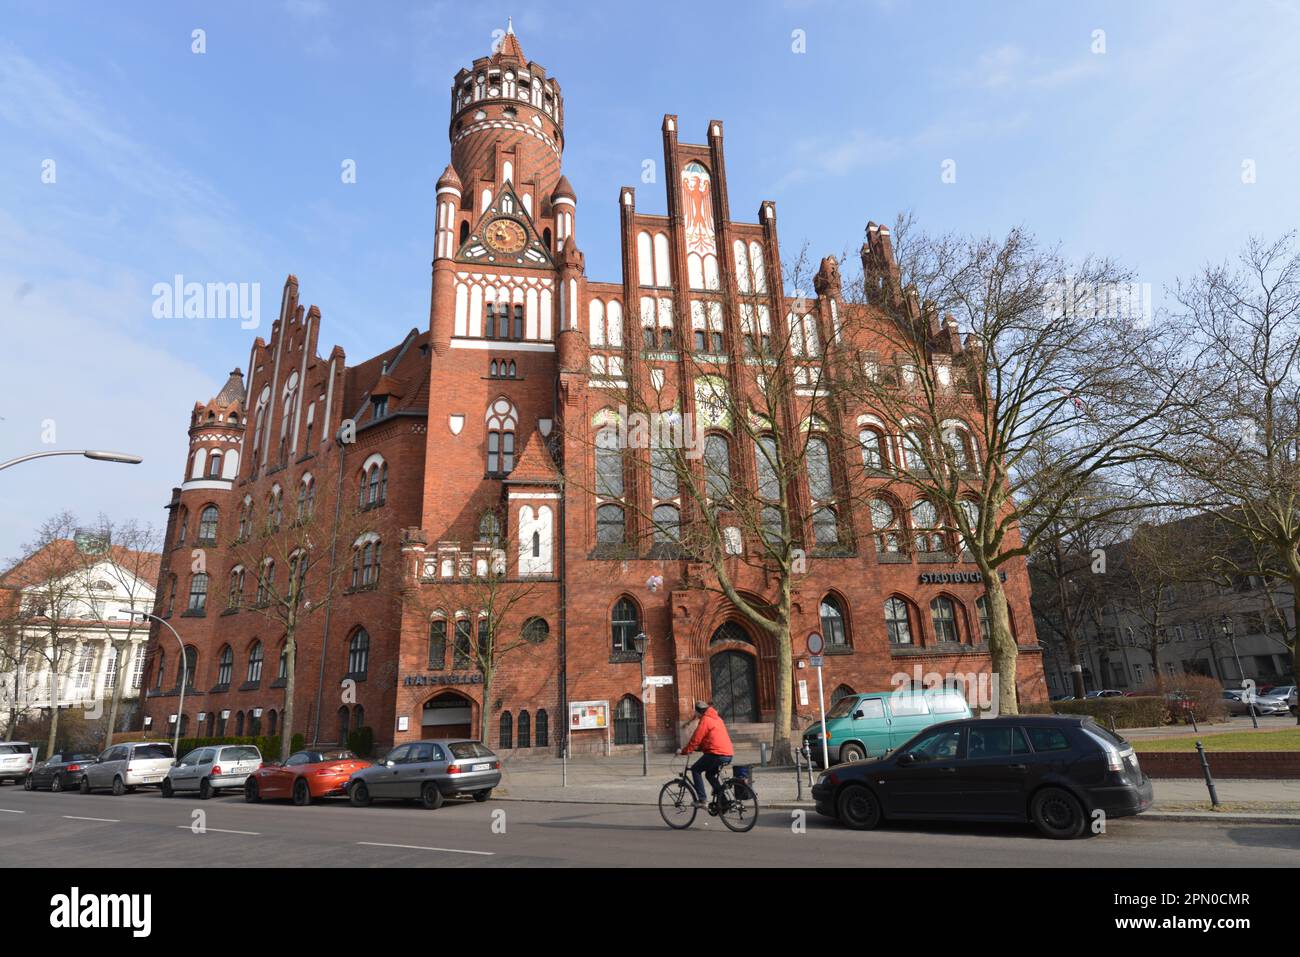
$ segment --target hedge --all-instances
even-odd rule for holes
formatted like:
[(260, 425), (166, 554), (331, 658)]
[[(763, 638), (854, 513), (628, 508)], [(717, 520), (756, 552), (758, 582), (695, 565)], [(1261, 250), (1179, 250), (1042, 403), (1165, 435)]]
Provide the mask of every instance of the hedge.
[[(253, 745), (257, 747), (265, 760), (278, 761), (280, 756), (281, 739), (279, 735), (267, 736), (184, 737), (180, 739), (177, 757), (182, 756), (197, 748), (224, 745)], [(290, 752), (302, 750), (304, 746), (304, 737), (300, 733), (292, 736)]]
[(1062, 714), (1091, 716), (1104, 727), (1111, 727), (1112, 717), (1116, 728), (1156, 727), (1169, 723), (1169, 706), (1164, 696), (1124, 697), (1120, 696), (1055, 702), (1022, 706), (1020, 710), (1022, 714)]

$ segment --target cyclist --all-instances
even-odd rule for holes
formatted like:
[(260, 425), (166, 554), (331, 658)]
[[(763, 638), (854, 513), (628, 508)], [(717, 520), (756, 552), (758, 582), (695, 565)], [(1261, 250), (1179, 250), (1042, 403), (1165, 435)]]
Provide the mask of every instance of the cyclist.
[(715, 797), (720, 795), (719, 769), (732, 761), (734, 750), (723, 720), (715, 709), (706, 702), (697, 699), (694, 706), (698, 719), (698, 725), (692, 737), (680, 753), (687, 756), (698, 748), (703, 755), (691, 767), (696, 793), (695, 807), (705, 807), (704, 794), (704, 777), (707, 776)]

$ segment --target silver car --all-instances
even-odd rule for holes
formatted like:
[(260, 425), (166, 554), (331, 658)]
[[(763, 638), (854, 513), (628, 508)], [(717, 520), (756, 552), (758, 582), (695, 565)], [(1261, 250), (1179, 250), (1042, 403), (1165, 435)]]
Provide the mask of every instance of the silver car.
[(0, 784), (6, 779), (13, 780), (15, 784), (22, 784), (34, 768), (35, 755), (32, 745), (27, 742), (12, 741), (0, 742)]
[(159, 786), (175, 760), (172, 744), (164, 742), (133, 742), (114, 745), (102, 753), (96, 761), (85, 766), (79, 782), (79, 790), (83, 795), (95, 790), (110, 789), (115, 796), (142, 786)]
[(162, 795), (167, 798), (180, 791), (197, 791), (199, 798), (205, 800), (225, 788), (243, 788), (248, 777), (262, 765), (262, 756), (258, 748), (251, 745), (225, 745), (199, 748), (190, 752), (173, 764), (160, 784)]
[(469, 794), (478, 802), (486, 801), (501, 780), (500, 761), (494, 753), (478, 741), (445, 739), (405, 743), (392, 749), (382, 761), (353, 773), (346, 786), (352, 805), (365, 808), (374, 799), (418, 799), (425, 808), (435, 809), (441, 806), (446, 797)]

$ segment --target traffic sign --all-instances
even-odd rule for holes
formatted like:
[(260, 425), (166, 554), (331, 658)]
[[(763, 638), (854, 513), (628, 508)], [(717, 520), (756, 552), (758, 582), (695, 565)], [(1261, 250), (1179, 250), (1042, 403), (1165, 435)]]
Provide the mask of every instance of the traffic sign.
[(646, 676), (645, 680), (647, 687), (659, 687), (668, 686), (673, 684), (673, 680), (672, 676)]
[(809, 634), (806, 640), (807, 653), (814, 656), (820, 655), (824, 647), (824, 641), (820, 633), (814, 632)]
[(810, 656), (810, 663), (812, 667), (820, 669), (823, 665), (823, 657), (819, 655)]

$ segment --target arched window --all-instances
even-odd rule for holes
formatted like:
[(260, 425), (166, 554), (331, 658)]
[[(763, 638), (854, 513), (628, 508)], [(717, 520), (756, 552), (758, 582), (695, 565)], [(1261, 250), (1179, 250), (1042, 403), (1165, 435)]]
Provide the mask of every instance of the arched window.
[(468, 220), (461, 222), (459, 230), (459, 243), (463, 245), (468, 240), (470, 228)]
[(230, 572), (228, 599), (228, 608), (233, 609), (239, 608), (242, 604), (242, 596), (244, 585), (244, 570), (242, 566), (238, 566)]
[(927, 499), (919, 499), (911, 506), (911, 520), (915, 550), (919, 553), (931, 553), (944, 551), (943, 536), (939, 529), (939, 519), (934, 504)]
[(380, 572), (382, 544), (374, 533), (369, 533), (356, 541), (353, 546), (353, 557), (351, 581), (351, 588), (367, 588), (376, 586)]
[(924, 475), (928, 470), (926, 465), (925, 452), (927, 445), (921, 432), (917, 430), (907, 430), (903, 436), (903, 449), (906, 468), (911, 472)]
[(247, 496), (244, 499), (240, 514), (239, 532), (238, 535), (240, 541), (244, 541), (251, 535), (253, 526), (253, 513), (254, 505), (251, 497)]
[(604, 504), (597, 507), (596, 520), (596, 536), (598, 544), (607, 545), (622, 544), (625, 540), (625, 517), (623, 507), (613, 504)]
[(827, 648), (848, 648), (848, 639), (844, 613), (838, 599), (831, 595), (825, 595), (822, 600), (820, 606), (820, 620), (823, 637)]
[(487, 542), (495, 546), (499, 546), (501, 539), (501, 525), (499, 516), (495, 510), (489, 510), (484, 512), (480, 518), (478, 526), (478, 541)]
[(273, 488), (268, 498), (268, 515), (267, 519), (269, 527), (273, 530), (278, 530), (281, 526), (283, 514), (283, 498), (282, 491), (278, 485)]
[(350, 723), (350, 716), (347, 706), (341, 706), (337, 711), (338, 742), (339, 746), (346, 748)]
[(428, 669), (439, 671), (444, 670), (446, 665), (447, 621), (440, 613), (436, 613), (430, 624), (428, 661)]
[(269, 736), (275, 736), (277, 729), (277, 721), (278, 717), (276, 709), (271, 709), (268, 714), (268, 727), (267, 732)]
[(808, 478), (810, 496), (814, 502), (831, 501), (834, 497), (834, 493), (830, 462), (829, 450), (825, 439), (819, 436), (812, 436), (807, 439), (805, 450), (805, 466)]
[(631, 695), (625, 695), (616, 706), (613, 720), (614, 730), (614, 745), (621, 745), (640, 744), (643, 738), (642, 727), (642, 706), (639, 699)]
[(528, 710), (523, 710), (519, 713), (517, 725), (517, 747), (522, 748), (531, 748), (531, 722)]
[(201, 614), (205, 612), (208, 587), (208, 575), (203, 573), (197, 573), (191, 576), (187, 609), (187, 613)]
[(535, 730), (536, 746), (539, 748), (544, 748), (548, 746), (548, 712), (544, 709), (539, 709), (536, 714), (535, 719)]
[(244, 732), (244, 713), (242, 710), (237, 712), (235, 726), (235, 737), (243, 736)]
[(299, 485), (297, 505), (297, 521), (302, 522), (311, 519), (314, 509), (314, 497), (315, 485), (312, 475), (309, 473), (304, 475)]
[(261, 641), (256, 641), (251, 648), (249, 653), (247, 675), (247, 682), (250, 683), (260, 682), (262, 672), (264, 657), (264, 649)]
[(875, 428), (867, 428), (859, 431), (859, 438), (862, 451), (863, 465), (868, 471), (875, 472), (885, 471), (889, 465), (888, 447), (883, 433)]
[(499, 745), (501, 749), (508, 750), (513, 748), (513, 719), (510, 711), (504, 711), (499, 720)]
[(210, 453), (208, 461), (208, 478), (220, 478), (221, 474), (222, 453), (219, 451), (214, 451)]
[(272, 596), (274, 576), (274, 560), (269, 558), (264, 560), (258, 580), (258, 586), (256, 596), (256, 603), (260, 606), (268, 604)]
[(901, 539), (897, 511), (893, 503), (889, 499), (877, 498), (870, 501), (868, 507), (877, 553), (898, 553), (901, 549)]
[(349, 643), (348, 660), (348, 672), (349, 676), (360, 679), (365, 679), (368, 669), (368, 661), (370, 642), (369, 636), (364, 628), (359, 628), (352, 636)]
[(614, 653), (626, 653), (635, 651), (634, 637), (641, 631), (638, 608), (630, 598), (622, 597), (615, 603), (611, 615), (612, 649)]
[[(184, 679), (187, 690), (192, 690), (195, 685), (198, 657), (198, 650), (191, 646), (186, 646), (184, 653)], [(178, 668), (177, 684), (181, 684), (182, 676)], [(90, 657), (93, 663), (93, 651)]]
[(222, 649), (219, 655), (218, 664), (218, 675), (217, 686), (227, 686), (231, 683), (233, 675), (233, 652), (230, 646), (226, 645)]
[(218, 519), (219, 512), (215, 505), (208, 505), (203, 508), (200, 515), (197, 544), (212, 544), (216, 542)]
[(521, 630), (521, 638), (533, 644), (539, 644), (549, 636), (549, 625), (545, 619), (535, 616), (529, 618), (525, 621)]
[(365, 714), (364, 707), (358, 703), (353, 710), (353, 730), (359, 732), (365, 725)]
[(188, 519), (188, 511), (186, 507), (181, 507), (178, 514), (177, 524), (178, 528), (177, 532), (176, 543), (179, 546), (184, 544), (186, 539)]
[(895, 596), (885, 600), (884, 607), (885, 620), (890, 643), (897, 645), (911, 645), (913, 641), (907, 603)]
[(359, 506), (364, 509), (382, 506), (386, 500), (387, 474), (387, 463), (381, 459), (377, 458), (365, 466), (360, 479)]
[(981, 640), (986, 643), (991, 640), (991, 618), (988, 606), (986, 595), (980, 595), (976, 601), (976, 606)]
[(654, 526), (653, 537), (655, 543), (662, 544), (676, 543), (680, 541), (680, 512), (677, 506), (669, 504), (661, 504), (654, 507), (653, 515)]
[(849, 686), (845, 684), (841, 684), (834, 689), (830, 696), (830, 702), (832, 707), (840, 700), (855, 694), (854, 690)]
[(772, 506), (762, 507), (760, 514), (761, 533), (765, 541), (772, 547), (778, 546), (782, 538), (782, 514), (779, 508)]
[(780, 497), (780, 481), (778, 475), (778, 459), (776, 438), (771, 435), (759, 436), (755, 449), (756, 472), (759, 496), (765, 501), (771, 502), (778, 501)]
[(813, 523), (814, 541), (818, 547), (829, 547), (837, 545), (839, 541), (838, 519), (835, 511), (830, 508), (823, 507), (815, 510), (812, 519)]
[(491, 404), (486, 414), (486, 423), (488, 431), (487, 454), (487, 471), (490, 476), (507, 476), (513, 470), (515, 451), (515, 431), (518, 421), (518, 411), (506, 397), (499, 397)]
[(731, 480), (730, 444), (725, 436), (716, 433), (706, 436), (704, 448), (704, 459), (706, 486), (708, 497), (715, 501), (727, 498), (730, 492)]
[(937, 642), (944, 643), (955, 643), (960, 640), (954, 603), (951, 599), (945, 596), (938, 596), (930, 602), (932, 621)]
[(624, 494), (624, 463), (622, 449), (615, 447), (608, 447), (600, 441), (595, 452), (596, 470), (596, 492), (600, 498), (622, 498)]

